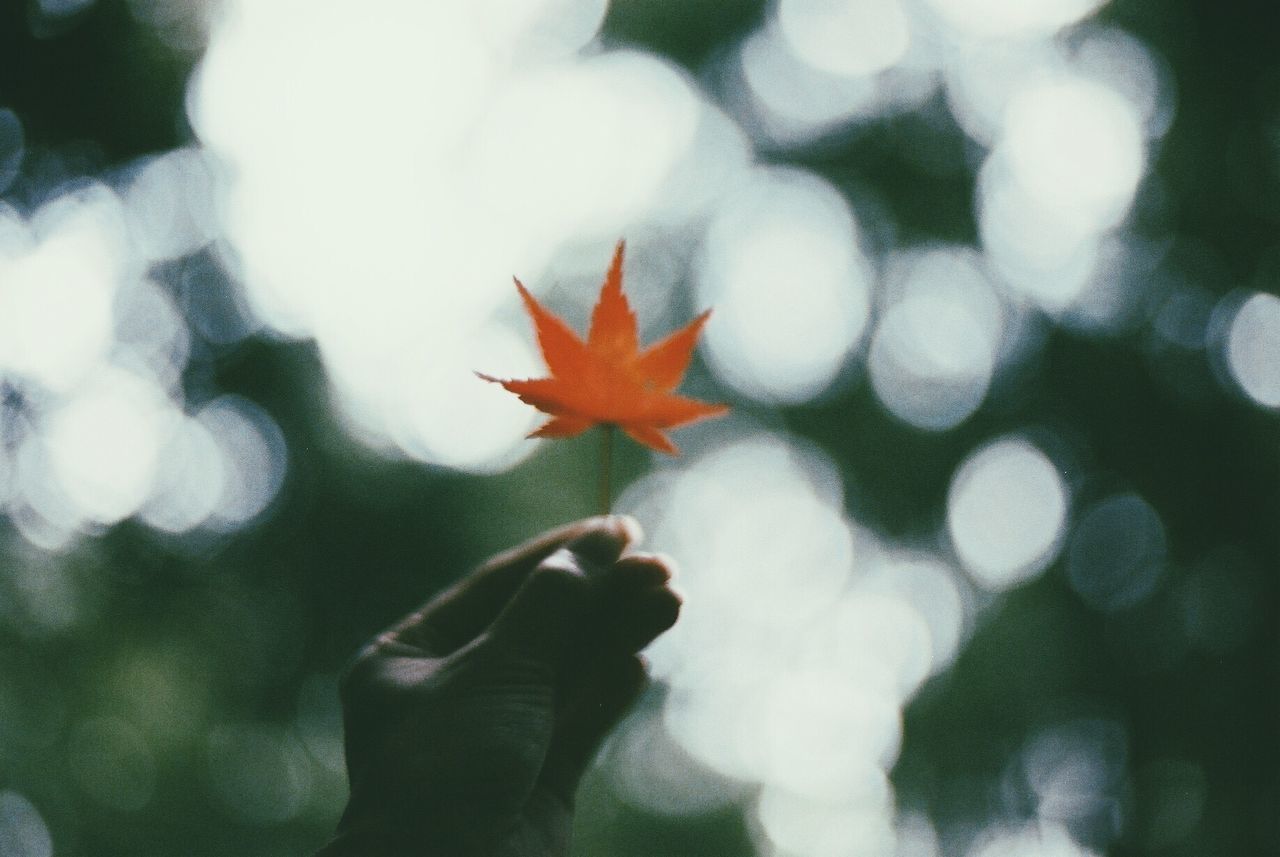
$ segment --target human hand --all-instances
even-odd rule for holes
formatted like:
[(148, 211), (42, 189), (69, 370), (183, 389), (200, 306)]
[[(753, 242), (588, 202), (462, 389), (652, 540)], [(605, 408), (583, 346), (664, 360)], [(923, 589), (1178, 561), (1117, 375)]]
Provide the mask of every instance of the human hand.
[(641, 691), (646, 676), (637, 652), (676, 622), (681, 601), (668, 586), (672, 569), (660, 556), (626, 552), (639, 531), (631, 519), (612, 516), (584, 520), (550, 532), (495, 558), (378, 637), (357, 658), (342, 687), (351, 798), (335, 839), (317, 857), (563, 857), (567, 852), (574, 792), (601, 741)]

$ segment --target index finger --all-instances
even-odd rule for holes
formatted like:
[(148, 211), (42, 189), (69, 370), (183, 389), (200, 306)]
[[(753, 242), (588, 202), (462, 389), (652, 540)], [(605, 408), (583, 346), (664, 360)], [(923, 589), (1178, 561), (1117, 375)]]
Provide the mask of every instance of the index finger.
[(516, 547), (498, 554), (486, 561), (479, 568), (427, 602), (423, 607), (405, 617), (380, 637), (379, 644), (394, 643), (411, 646), (430, 656), (442, 656), (463, 647), (485, 630), (536, 567), (551, 554), (573, 542), (598, 534), (602, 537), (621, 540), (625, 544), (634, 544), (642, 537), (638, 523), (628, 516), (608, 515), (583, 519), (546, 532)]

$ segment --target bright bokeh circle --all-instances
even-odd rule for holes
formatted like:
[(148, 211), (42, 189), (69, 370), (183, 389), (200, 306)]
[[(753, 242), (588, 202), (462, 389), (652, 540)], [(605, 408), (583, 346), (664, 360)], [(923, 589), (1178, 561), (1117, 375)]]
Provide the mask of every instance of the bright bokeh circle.
[(1065, 536), (1070, 495), (1060, 470), (1038, 447), (1018, 435), (994, 440), (971, 454), (958, 469), (951, 482), (947, 505), (947, 526), (954, 549), (969, 574), (984, 587), (998, 590), (1013, 586), (1042, 572), (1056, 557)]

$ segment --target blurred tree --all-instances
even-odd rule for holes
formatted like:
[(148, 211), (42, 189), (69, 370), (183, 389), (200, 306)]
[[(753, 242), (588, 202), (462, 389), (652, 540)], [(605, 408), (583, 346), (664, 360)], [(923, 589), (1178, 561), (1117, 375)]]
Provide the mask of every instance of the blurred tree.
[[(548, 450), (508, 474), (484, 479), (457, 476), (371, 453), (349, 437), (334, 418), (315, 348), (265, 337), (210, 351), (209, 377), (187, 380), (193, 388), (238, 393), (268, 409), (285, 433), (290, 459), (286, 486), (263, 524), (237, 536), (178, 545), (127, 522), (66, 557), (67, 574), (91, 595), (83, 619), (62, 634), (24, 635), (0, 624), (0, 785), (38, 802), (63, 857), (302, 854), (325, 837), (342, 796), (341, 772), (297, 760), (325, 748), (234, 725), (261, 721), (306, 732), (327, 715), (322, 702), (335, 674), (359, 642), (496, 548), (576, 513), (572, 494), (546, 498), (545, 484), (591, 483), (574, 451)], [(1202, 359), (1168, 377), (1146, 334), (1134, 330), (1103, 340), (1043, 325), (1044, 353), (996, 389), (980, 413), (951, 433), (926, 434), (888, 417), (865, 382), (827, 401), (781, 410), (783, 424), (824, 448), (839, 464), (860, 518), (909, 543), (929, 536), (943, 518), (947, 483), (966, 453), (986, 437), (1029, 424), (1048, 426), (1086, 452), (1096, 484), (1077, 486), (1083, 499), (1132, 488), (1162, 511), (1171, 569), (1152, 602), (1104, 615), (1089, 609), (1070, 590), (1063, 561), (987, 615), (952, 669), (927, 684), (906, 712), (905, 741), (893, 779), (901, 806), (926, 810), (944, 825), (991, 812), (1013, 776), (1007, 762), (1031, 733), (1051, 720), (1105, 716), (1124, 724), (1129, 734), (1128, 826), (1110, 854), (1147, 854), (1165, 820), (1148, 782), (1169, 759), (1198, 760), (1204, 772), (1201, 822), (1161, 853), (1237, 857), (1280, 853), (1276, 772), (1280, 770), (1280, 577), (1280, 423), (1223, 392)], [(1174, 71), (1178, 111), (1133, 215), (1138, 232), (1169, 235), (1186, 258), (1204, 260), (1195, 283), (1215, 298), (1241, 286), (1280, 292), (1280, 30), (1273, 1), (1114, 0), (1100, 16), (1151, 43)], [(168, 47), (119, 0), (99, 0), (51, 25), (34, 1), (0, 3), (0, 105), (19, 114), (29, 143), (24, 169), (92, 172), (192, 141), (184, 115), (184, 87), (197, 57)], [(966, 140), (954, 122), (923, 121), (919, 113), (763, 158), (813, 169), (849, 195), (883, 207), (892, 233), (871, 235), (883, 244), (976, 240)], [(762, 20), (764, 2), (618, 0), (605, 21), (606, 44), (640, 46), (671, 58), (692, 72)], [(747, 854), (746, 824), (737, 812), (681, 823), (640, 814), (596, 793), (583, 829), (583, 854)], [(94, 774), (67, 764), (64, 743), (83, 712), (126, 712), (147, 725), (152, 799), (143, 808), (121, 809), (84, 796)], [(210, 762), (210, 742), (220, 741), (247, 765), (240, 781)], [(265, 824), (233, 799), (238, 790), (279, 808), (286, 820)], [(5, 523), (0, 548), (13, 564), (33, 561), (20, 535)], [(288, 807), (292, 776), (313, 782), (302, 806)], [(1239, 613), (1212, 614), (1223, 598), (1246, 601)], [(44, 183), (29, 181), (10, 194), (20, 205)], [(620, 466), (634, 475), (645, 466), (633, 453)]]

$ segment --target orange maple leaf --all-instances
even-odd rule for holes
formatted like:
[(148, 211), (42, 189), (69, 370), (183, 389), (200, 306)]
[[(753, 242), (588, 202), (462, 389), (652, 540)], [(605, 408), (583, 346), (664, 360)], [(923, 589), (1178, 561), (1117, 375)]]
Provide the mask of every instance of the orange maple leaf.
[(559, 439), (575, 436), (596, 425), (617, 426), (640, 444), (675, 456), (679, 451), (663, 430), (726, 413), (728, 408), (675, 394), (690, 361), (698, 334), (710, 315), (709, 309), (681, 329), (645, 349), (639, 347), (636, 318), (622, 289), (623, 242), (619, 241), (591, 318), (589, 333), (585, 342), (561, 319), (540, 305), (517, 278), (515, 284), (531, 318), (550, 377), (524, 380), (504, 380), (477, 372), (482, 379), (496, 383), (553, 418), (528, 436)]

